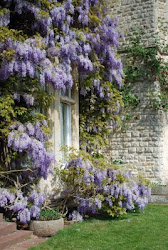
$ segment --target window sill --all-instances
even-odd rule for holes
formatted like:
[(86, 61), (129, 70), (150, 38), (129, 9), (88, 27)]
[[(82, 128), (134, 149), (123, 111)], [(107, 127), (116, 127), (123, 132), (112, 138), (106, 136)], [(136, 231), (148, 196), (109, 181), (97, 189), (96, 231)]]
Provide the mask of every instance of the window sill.
[(73, 105), (76, 103), (75, 100), (67, 97), (61, 96), (60, 99), (61, 102)]

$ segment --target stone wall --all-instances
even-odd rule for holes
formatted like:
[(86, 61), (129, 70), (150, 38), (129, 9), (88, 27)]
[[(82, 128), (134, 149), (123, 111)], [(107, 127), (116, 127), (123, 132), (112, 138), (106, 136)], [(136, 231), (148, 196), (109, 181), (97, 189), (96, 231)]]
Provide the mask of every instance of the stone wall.
[(112, 13), (113, 15), (117, 15), (119, 18), (120, 27), (123, 32), (125, 36), (125, 44), (129, 43), (129, 40), (132, 36), (134, 30), (140, 27), (144, 29), (143, 43), (148, 46), (152, 46), (156, 44), (156, 42), (160, 42), (161, 45), (168, 45), (168, 0), (115, 0), (117, 1), (112, 1), (111, 5)]
[[(154, 181), (158, 181), (165, 184), (168, 184), (168, 123), (167, 114), (161, 110), (155, 110), (150, 104), (151, 99), (150, 94), (159, 91), (159, 82), (136, 81), (131, 88), (131, 91), (138, 96), (140, 103), (136, 109), (132, 113), (132, 118), (126, 125), (126, 129), (111, 131), (110, 138), (110, 145), (106, 148), (106, 153), (110, 160), (120, 160), (131, 167), (132, 167), (134, 173), (142, 172), (147, 177)], [(155, 46), (156, 40), (161, 42), (164, 47), (167, 42), (168, 26), (168, 0), (121, 0), (111, 6), (113, 13), (118, 15), (121, 28), (125, 34), (125, 42), (121, 45), (121, 50), (124, 49), (125, 44), (128, 44), (134, 29), (140, 27), (144, 29), (145, 31), (143, 38), (144, 45), (150, 47)], [(161, 56), (166, 58), (165, 50), (160, 49), (160, 53), (165, 53)]]
[(155, 44), (156, 38), (156, 33), (158, 25), (158, 19), (157, 14), (158, 2), (154, 0), (120, 0), (118, 1), (112, 1), (113, 3), (111, 7), (112, 9), (112, 14), (118, 16), (121, 30), (124, 32), (125, 38), (125, 43), (127, 44), (132, 36), (133, 31), (138, 28), (143, 28), (145, 32), (143, 42), (148, 46)]
[(158, 5), (158, 28), (159, 42), (161, 45), (161, 49), (162, 53), (167, 54), (168, 54), (168, 22), (168, 0), (159, 0)]
[(140, 172), (146, 176), (154, 181), (160, 181), (167, 182), (168, 178), (168, 171), (166, 174), (165, 164), (167, 164), (167, 160), (164, 156), (164, 149), (168, 156), (168, 147), (165, 149), (165, 134), (168, 140), (168, 129), (166, 131), (167, 123), (167, 119), (164, 112), (160, 110), (156, 110), (152, 108), (151, 103), (150, 93), (157, 83), (152, 83), (150, 84), (144, 81), (145, 82), (136, 82), (132, 88), (132, 92), (138, 96), (140, 103), (136, 109), (132, 113), (132, 119), (124, 125), (126, 126), (120, 130), (113, 130), (110, 135), (110, 143), (107, 148), (106, 153), (108, 157), (111, 161), (120, 160), (125, 164), (129, 165), (132, 169), (134, 174)]

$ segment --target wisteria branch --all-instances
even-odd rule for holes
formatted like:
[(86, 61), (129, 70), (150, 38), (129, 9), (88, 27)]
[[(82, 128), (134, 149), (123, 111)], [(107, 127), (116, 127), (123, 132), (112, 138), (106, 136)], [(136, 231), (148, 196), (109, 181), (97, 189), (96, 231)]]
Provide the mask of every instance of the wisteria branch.
[(29, 168), (23, 170), (19, 169), (21, 170), (14, 170), (4, 171), (0, 171), (0, 175), (3, 174), (1, 175), (8, 174), (9, 174), (17, 172), (24, 172), (28, 171), (33, 172), (33, 170)]

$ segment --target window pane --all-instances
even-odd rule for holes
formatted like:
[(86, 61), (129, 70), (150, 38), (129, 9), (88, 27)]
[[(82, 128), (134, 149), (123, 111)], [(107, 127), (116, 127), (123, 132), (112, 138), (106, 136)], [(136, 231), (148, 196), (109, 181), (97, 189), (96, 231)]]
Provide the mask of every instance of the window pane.
[(66, 89), (66, 91), (61, 90), (61, 96), (62, 96), (66, 97), (71, 98), (71, 90), (70, 89)]
[(60, 118), (61, 134), (61, 146), (66, 146), (64, 145), (71, 146), (71, 107), (70, 105), (65, 103), (61, 103), (60, 106)]

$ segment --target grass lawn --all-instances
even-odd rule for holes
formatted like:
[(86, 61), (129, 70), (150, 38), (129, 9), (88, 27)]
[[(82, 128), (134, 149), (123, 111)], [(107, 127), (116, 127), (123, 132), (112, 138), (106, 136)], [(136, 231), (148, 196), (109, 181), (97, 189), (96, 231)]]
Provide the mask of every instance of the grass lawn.
[(126, 215), (123, 219), (115, 220), (107, 218), (101, 219), (91, 219), (82, 223), (78, 223), (61, 231), (56, 235), (52, 237), (44, 243), (36, 247), (30, 248), (32, 250), (46, 250), (50, 249), (69, 250), (67, 249), (76, 250), (80, 249), (83, 250), (134, 250), (132, 249), (147, 250), (155, 249), (164, 250), (168, 250), (168, 205), (148, 205), (144, 212), (139, 213), (135, 213)]

